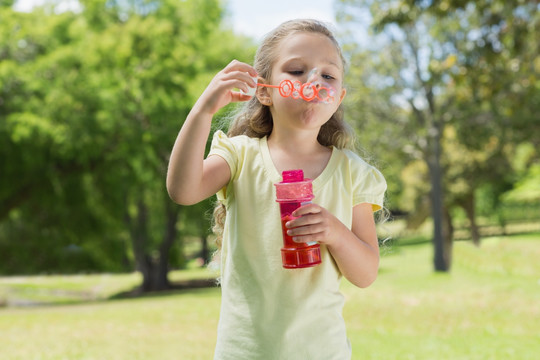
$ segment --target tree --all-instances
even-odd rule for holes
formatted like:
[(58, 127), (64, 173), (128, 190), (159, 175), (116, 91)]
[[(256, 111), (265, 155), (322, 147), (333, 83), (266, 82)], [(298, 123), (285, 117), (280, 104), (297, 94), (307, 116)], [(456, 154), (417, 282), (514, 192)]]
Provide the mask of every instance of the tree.
[[(449, 233), (443, 242), (443, 230), (444, 210), (442, 196), (442, 171), (440, 163), (441, 153), (441, 139), (445, 123), (444, 115), (450, 102), (450, 98), (436, 97), (437, 87), (441, 87), (441, 78), (425, 65), (425, 54), (431, 51), (428, 56), (435, 56), (427, 36), (422, 36), (422, 28), (430, 24), (420, 22), (413, 26), (409, 26), (400, 32), (389, 33), (387, 48), (368, 51), (366, 56), (353, 56), (351, 60), (351, 68), (363, 68), (364, 78), (362, 82), (377, 93), (377, 101), (371, 101), (370, 90), (365, 91), (368, 96), (362, 104), (363, 112), (372, 112), (373, 123), (380, 128), (382, 122), (388, 122), (389, 126), (385, 126), (385, 132), (394, 127), (394, 136), (385, 138), (390, 140), (392, 149), (398, 147), (400, 152), (407, 153), (423, 160), (428, 166), (432, 186), (431, 192), (432, 215), (434, 222), (435, 268), (439, 271), (446, 271), (449, 267), (448, 251), (443, 245), (448, 243)], [(370, 57), (371, 61), (366, 63), (365, 57)]]
[[(213, 76), (233, 58), (248, 60), (253, 49), (249, 42), (222, 26), (223, 12), (217, 0), (177, 2), (173, 0), (112, 2), (104, 1), (81, 1), (81, 12), (57, 14), (46, 7), (27, 14), (16, 13), (8, 9), (10, 22), (1, 22), (0, 31), (5, 42), (0, 43), (0, 96), (2, 116), (7, 120), (0, 123), (0, 155), (10, 160), (2, 164), (0, 199), (0, 246), (13, 250), (13, 239), (25, 234), (26, 241), (21, 247), (49, 245), (53, 249), (77, 245), (95, 262), (108, 258), (105, 264), (121, 263), (129, 268), (131, 260), (143, 275), (142, 291), (157, 290), (169, 286), (167, 275), (169, 268), (179, 264), (180, 259), (171, 259), (171, 250), (181, 237), (181, 219), (199, 216), (205, 219), (200, 207), (178, 207), (167, 197), (165, 177), (169, 154), (176, 135), (192, 105)], [(123, 250), (118, 258), (108, 256), (111, 243)], [(50, 269), (46, 263), (35, 267)], [(48, 259), (59, 259), (44, 253)], [(33, 241), (37, 235), (42, 243)]]
[[(372, 28), (379, 34), (385, 34), (383, 45), (365, 52), (363, 56), (355, 55), (353, 62), (359, 59), (358, 66), (370, 66), (364, 72), (369, 80), (366, 94), (375, 93), (377, 101), (370, 97), (363, 102), (375, 114), (395, 114), (396, 121), (385, 122), (386, 126), (401, 129), (401, 137), (389, 137), (388, 145), (392, 147), (400, 146), (402, 151), (426, 163), (431, 177), (432, 217), (434, 221), (435, 269), (445, 271), (449, 266), (452, 225), (449, 208), (458, 205), (464, 207), (470, 219), (474, 219), (474, 194), (483, 183), (498, 182), (499, 195), (509, 187), (509, 179), (507, 168), (510, 143), (531, 140), (530, 134), (521, 133), (524, 119), (534, 128), (538, 128), (538, 119), (533, 120), (529, 114), (537, 108), (539, 91), (532, 91), (537, 80), (531, 71), (538, 54), (538, 21), (534, 21), (537, 5), (523, 1), (514, 2), (494, 1), (471, 2), (467, 1), (342, 1), (342, 21), (355, 24), (354, 9), (369, 7), (373, 15)], [(458, 148), (462, 154), (474, 154), (489, 161), (489, 172), (475, 162), (461, 167), (448, 151), (451, 146)], [(459, 179), (468, 179), (468, 191), (452, 185)], [(518, 103), (521, 114), (511, 114)], [(513, 64), (520, 76), (509, 71)], [(397, 106), (406, 111), (390, 111)], [(382, 116), (384, 122), (392, 117)], [(526, 66), (520, 59), (529, 60)], [(446, 200), (442, 201), (443, 188)], [(511, 122), (512, 130), (507, 129)]]
[(221, 28), (222, 11), (217, 1), (208, 0), (187, 2), (163, 1), (154, 8), (144, 8), (148, 13), (138, 14), (139, 7), (132, 8), (120, 7), (118, 19), (128, 16), (127, 20), (107, 27), (98, 35), (106, 41), (94, 42), (93, 54), (97, 54), (93, 64), (95, 71), (106, 75), (115, 92), (103, 94), (103, 102), (113, 100), (114, 108), (107, 108), (106, 118), (121, 118), (128, 126), (121, 132), (120, 139), (126, 145), (119, 157), (125, 161), (125, 172), (133, 177), (122, 192), (126, 204), (123, 216), (130, 231), (134, 255), (138, 270), (143, 274), (143, 291), (159, 290), (168, 287), (169, 254), (174, 241), (178, 235), (177, 225), (182, 211), (194, 211), (199, 208), (183, 208), (173, 205), (166, 192), (164, 181), (170, 152), (178, 131), (190, 108), (211, 77), (234, 57), (246, 57), (249, 48), (235, 38), (232, 33)]
[[(2, 157), (0, 200), (0, 218), (3, 230), (0, 245), (9, 261), (3, 271), (9, 271), (16, 262), (27, 272), (40, 270), (59, 271), (63, 265), (66, 270), (94, 268), (102, 269), (98, 262), (99, 253), (110, 253), (110, 270), (120, 270), (124, 264), (125, 254), (121, 238), (109, 237), (104, 230), (110, 223), (102, 220), (101, 208), (88, 193), (91, 186), (88, 174), (99, 169), (102, 163), (101, 152), (106, 152), (112, 141), (104, 138), (100, 127), (95, 126), (95, 92), (85, 75), (79, 72), (82, 60), (77, 44), (81, 34), (73, 29), (77, 17), (70, 12), (52, 16), (39, 9), (30, 14), (22, 14), (3, 8), (0, 29), (2, 41), (0, 45), (0, 117), (0, 150)], [(100, 250), (92, 254), (85, 250), (89, 247)], [(102, 246), (88, 246), (92, 241), (98, 242)]]

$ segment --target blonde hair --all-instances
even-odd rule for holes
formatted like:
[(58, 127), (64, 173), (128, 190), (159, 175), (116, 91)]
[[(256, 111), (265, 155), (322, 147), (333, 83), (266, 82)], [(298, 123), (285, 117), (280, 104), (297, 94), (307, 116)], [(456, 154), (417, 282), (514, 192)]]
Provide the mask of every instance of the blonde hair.
[[(325, 36), (332, 41), (342, 61), (345, 70), (346, 62), (340, 46), (329, 27), (320, 21), (311, 19), (300, 19), (284, 22), (265, 36), (256, 53), (253, 66), (263, 79), (271, 79), (272, 69), (277, 57), (277, 48), (284, 39), (297, 33), (303, 32), (320, 34)], [(250, 137), (262, 138), (269, 135), (273, 128), (273, 121), (269, 107), (260, 103), (257, 98), (253, 97), (241, 107), (233, 116), (233, 120), (227, 133), (229, 137), (240, 135), (246, 135)], [(354, 130), (344, 121), (343, 108), (341, 104), (336, 111), (326, 123), (320, 129), (317, 140), (322, 146), (334, 146), (341, 149), (343, 148), (354, 149)], [(226, 212), (224, 206), (218, 203), (214, 210), (214, 219), (213, 230), (216, 236), (216, 243), (220, 249)]]

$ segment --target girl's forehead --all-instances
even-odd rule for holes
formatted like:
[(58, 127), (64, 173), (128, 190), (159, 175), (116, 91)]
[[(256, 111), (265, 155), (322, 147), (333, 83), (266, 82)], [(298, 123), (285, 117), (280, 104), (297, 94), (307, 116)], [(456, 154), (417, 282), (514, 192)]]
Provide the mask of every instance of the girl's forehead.
[(322, 59), (326, 59), (326, 62), (339, 68), (343, 67), (340, 54), (334, 42), (325, 35), (317, 33), (303, 32), (299, 32), (291, 34), (282, 40), (277, 49), (279, 62), (282, 62), (296, 59), (300, 60), (305, 59), (312, 59), (317, 58)]

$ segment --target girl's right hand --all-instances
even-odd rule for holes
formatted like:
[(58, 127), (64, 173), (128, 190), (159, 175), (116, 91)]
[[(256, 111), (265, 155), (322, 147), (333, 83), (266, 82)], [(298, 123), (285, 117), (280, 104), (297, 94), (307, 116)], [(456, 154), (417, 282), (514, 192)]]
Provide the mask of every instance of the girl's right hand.
[(232, 102), (247, 101), (251, 99), (251, 96), (244, 94), (239, 91), (234, 91), (235, 88), (248, 92), (249, 87), (257, 87), (252, 78), (258, 75), (256, 70), (248, 64), (234, 60), (223, 69), (217, 73), (198, 100), (195, 106), (201, 111), (213, 115), (222, 108)]

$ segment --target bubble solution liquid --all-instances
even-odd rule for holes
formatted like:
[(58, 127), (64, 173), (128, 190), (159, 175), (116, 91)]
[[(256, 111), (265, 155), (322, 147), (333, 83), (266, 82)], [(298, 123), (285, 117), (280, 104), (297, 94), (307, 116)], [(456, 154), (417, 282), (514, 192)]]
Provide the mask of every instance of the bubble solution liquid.
[(310, 202), (314, 198), (311, 179), (304, 179), (304, 175), (302, 170), (291, 170), (282, 172), (283, 181), (274, 185), (276, 186), (276, 201), (280, 204), (281, 221), (284, 245), (281, 251), (283, 267), (288, 269), (303, 268), (315, 266), (321, 263), (320, 245), (316, 242), (304, 243), (298, 243), (293, 241), (292, 237), (287, 234), (287, 229), (285, 225), (287, 222), (296, 218), (291, 214), (299, 207)]

